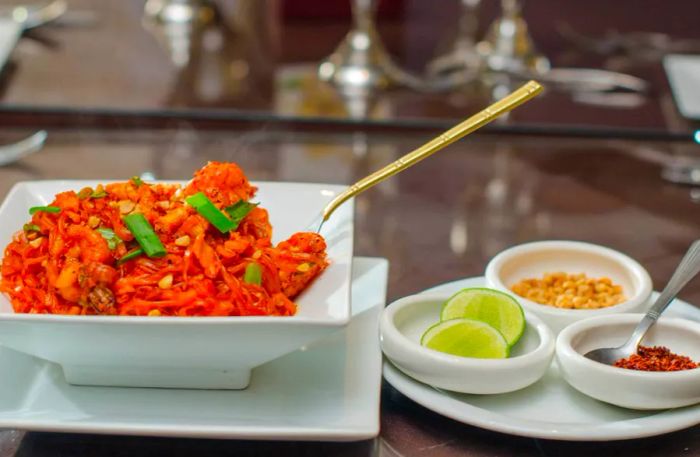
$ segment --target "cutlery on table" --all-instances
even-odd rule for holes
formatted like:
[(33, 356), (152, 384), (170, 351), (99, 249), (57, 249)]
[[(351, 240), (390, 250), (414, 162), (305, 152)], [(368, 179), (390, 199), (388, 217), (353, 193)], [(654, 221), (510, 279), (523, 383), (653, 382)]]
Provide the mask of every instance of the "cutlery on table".
[(24, 139), (14, 143), (6, 145), (0, 145), (0, 166), (8, 165), (28, 155), (41, 149), (47, 137), (47, 131), (41, 130)]
[[(649, 89), (649, 83), (642, 79), (628, 74), (601, 69), (587, 68), (562, 68), (552, 68), (545, 73), (537, 74), (537, 79), (546, 85), (574, 92), (610, 92), (614, 91), (645, 92)], [(513, 77), (527, 80), (536, 75), (526, 72), (507, 71), (507, 74)]]
[(594, 37), (583, 34), (575, 30), (568, 24), (563, 23), (556, 26), (560, 35), (567, 39), (580, 48), (594, 53), (606, 56), (617, 54), (639, 57), (647, 57), (657, 58), (670, 53), (681, 53), (690, 54), (700, 52), (700, 39), (680, 39), (674, 38), (667, 34), (655, 32), (639, 32), (623, 33), (613, 30), (609, 30), (601, 37)]
[(656, 322), (659, 316), (666, 310), (668, 306), (686, 284), (700, 272), (700, 240), (693, 242), (665, 287), (652, 306), (637, 326), (630, 337), (623, 345), (613, 348), (601, 348), (587, 352), (584, 356), (592, 360), (612, 366), (616, 361), (637, 353), (638, 347), (647, 332)]
[(40, 7), (17, 6), (12, 9), (9, 15), (11, 19), (22, 26), (22, 30), (29, 30), (46, 24), (52, 22), (65, 14), (67, 10), (68, 6), (65, 0), (55, 0), (45, 5)]
[(12, 8), (6, 15), (0, 15), (0, 70), (2, 70), (17, 42), (24, 31), (44, 25), (57, 19), (63, 15), (67, 9), (67, 4), (65, 0), (55, 0), (50, 3), (40, 8), (32, 8), (25, 6), (19, 6)]
[(505, 113), (530, 100), (542, 91), (543, 87), (537, 81), (529, 81), (520, 88), (459, 124), (379, 170), (361, 179), (331, 200), (313, 222), (308, 226), (307, 230), (319, 233), (323, 225), (337, 208), (346, 201), (390, 177), (414, 165), (420, 161), (489, 123)]

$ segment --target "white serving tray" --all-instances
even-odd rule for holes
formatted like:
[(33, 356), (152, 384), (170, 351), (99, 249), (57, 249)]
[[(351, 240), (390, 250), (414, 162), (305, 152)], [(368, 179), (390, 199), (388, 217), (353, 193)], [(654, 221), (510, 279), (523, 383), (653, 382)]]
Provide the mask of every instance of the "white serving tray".
[[(663, 434), (700, 424), (700, 405), (669, 410), (651, 411), (639, 411), (620, 408), (591, 398), (575, 390), (564, 381), (555, 362), (540, 381), (524, 389), (512, 393), (495, 395), (470, 395), (453, 393), (439, 390), (410, 378), (386, 360), (383, 371), (385, 379), (400, 392), (417, 403), (442, 415), (467, 424), (494, 431), (529, 437), (573, 441), (600, 441), (633, 439)], [(425, 292), (454, 293), (463, 288), (485, 286), (484, 277), (475, 277), (444, 284)], [(700, 309), (680, 300), (675, 300), (664, 315), (679, 317), (700, 321)], [(654, 292), (651, 299), (657, 298), (658, 294)]]

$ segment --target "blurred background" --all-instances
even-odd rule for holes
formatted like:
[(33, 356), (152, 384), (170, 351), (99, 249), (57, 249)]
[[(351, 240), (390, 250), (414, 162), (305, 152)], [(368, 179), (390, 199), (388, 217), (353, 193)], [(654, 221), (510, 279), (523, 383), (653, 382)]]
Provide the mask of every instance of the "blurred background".
[(125, 124), (130, 116), (146, 119), (180, 116), (209, 121), (226, 120), (378, 125), (435, 128), (451, 125), (529, 78), (536, 78), (547, 85), (547, 93), (499, 123), (491, 131), (655, 138), (691, 138), (698, 126), (698, 106), (678, 106), (674, 96), (700, 78), (700, 65), (692, 54), (700, 52), (700, 34), (697, 27), (698, 0), (676, 0), (671, 4), (650, 0), (565, 2), (546, 0), (168, 0), (62, 0), (22, 3), (3, 1), (0, 15), (0, 113), (7, 122), (21, 122), (23, 112), (52, 125), (118, 118)]

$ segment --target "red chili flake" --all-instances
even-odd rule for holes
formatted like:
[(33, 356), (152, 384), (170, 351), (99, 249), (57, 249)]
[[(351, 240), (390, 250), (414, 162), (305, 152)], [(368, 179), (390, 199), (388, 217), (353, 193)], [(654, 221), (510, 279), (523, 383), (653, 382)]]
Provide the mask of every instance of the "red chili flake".
[(662, 346), (648, 347), (639, 345), (637, 353), (630, 356), (631, 357), (621, 359), (615, 362), (614, 366), (622, 368), (645, 371), (678, 371), (699, 368), (698, 364), (692, 361), (689, 357), (673, 353), (667, 348)]

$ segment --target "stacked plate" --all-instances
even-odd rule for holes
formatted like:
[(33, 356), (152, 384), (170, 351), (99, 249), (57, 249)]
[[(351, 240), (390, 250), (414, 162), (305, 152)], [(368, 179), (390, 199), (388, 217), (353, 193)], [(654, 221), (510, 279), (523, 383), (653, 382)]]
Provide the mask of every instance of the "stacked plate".
[[(377, 336), (377, 319), (385, 301), (388, 264), (384, 259), (353, 259), (353, 204), (348, 201), (323, 228), (330, 265), (313, 285), (297, 298), (298, 312), (293, 316), (200, 317), (82, 316), (15, 313), (7, 297), (0, 294), (0, 370), (13, 375), (0, 378), (0, 428), (53, 431), (224, 438), (321, 440), (358, 440), (376, 436), (379, 429), (379, 398), (381, 375), (381, 353)], [(346, 187), (319, 184), (258, 182), (256, 198), (269, 212), (276, 240), (286, 239), (314, 218), (315, 212)], [(61, 191), (96, 186), (100, 181), (41, 181), (15, 184), (0, 208), (0, 220), (14, 222), (0, 225), (0, 245), (5, 246), (27, 217), (27, 208), (48, 203)]]

